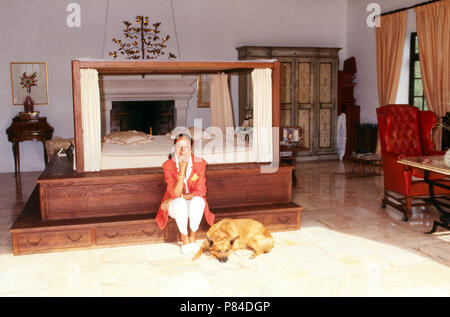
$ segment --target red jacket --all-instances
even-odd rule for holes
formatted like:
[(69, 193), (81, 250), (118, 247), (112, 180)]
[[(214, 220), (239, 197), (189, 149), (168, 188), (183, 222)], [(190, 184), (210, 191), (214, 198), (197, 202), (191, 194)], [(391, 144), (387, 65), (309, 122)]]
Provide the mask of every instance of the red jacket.
[[(192, 169), (187, 182), (188, 191), (196, 196), (201, 196), (205, 201), (205, 206), (204, 215), (207, 222), (210, 225), (214, 224), (214, 214), (210, 212), (206, 197), (207, 190), (206, 185), (206, 178), (205, 174), (206, 170), (206, 161), (198, 157), (192, 156)], [(175, 160), (174, 159), (170, 159), (163, 163), (164, 179), (167, 185), (165, 194), (162, 199), (161, 203), (170, 198), (178, 198), (174, 195), (173, 190), (177, 181), (177, 175), (178, 173)], [(168, 221), (168, 210), (161, 210), (161, 205), (156, 216), (156, 222), (160, 229), (164, 229)], [(186, 185), (183, 185), (183, 193), (186, 193)]]

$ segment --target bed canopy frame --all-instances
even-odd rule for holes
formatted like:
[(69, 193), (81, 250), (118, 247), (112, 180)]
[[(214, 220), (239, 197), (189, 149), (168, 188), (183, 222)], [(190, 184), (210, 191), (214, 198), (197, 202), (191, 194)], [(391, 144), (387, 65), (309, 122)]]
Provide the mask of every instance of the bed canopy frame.
[[(76, 171), (70, 158), (54, 155), (38, 180), (35, 188), (22, 211), (11, 228), (14, 255), (81, 249), (89, 249), (122, 245), (177, 241), (178, 231), (175, 221), (171, 218), (163, 231), (158, 228), (155, 217), (166, 187), (161, 167), (107, 170), (85, 172), (83, 157), (83, 142), (81, 108), (80, 73), (81, 69), (96, 69), (99, 74), (194, 74), (223, 72), (230, 73), (248, 72), (258, 68), (272, 68), (272, 127), (280, 127), (280, 65), (279, 61), (201, 62), (104, 61), (93, 61), (73, 60), (72, 65), (74, 124), (75, 133)], [(229, 163), (208, 165), (206, 170), (208, 203), (215, 216), (216, 222), (226, 218), (248, 218), (260, 221), (271, 231), (299, 230), (300, 226), (300, 216), (303, 208), (292, 201), (292, 166), (282, 162), (270, 174), (261, 170), (268, 163)], [(273, 142), (273, 162), (279, 162), (279, 142)], [(203, 219), (198, 232), (198, 238), (203, 238), (209, 226)]]
[[(83, 155), (84, 151), (81, 108), (81, 89), (80, 84), (81, 74), (80, 69), (95, 69), (101, 75), (130, 75), (134, 74), (165, 75), (181, 74), (188, 75), (214, 73), (224, 73), (231, 74), (243, 72), (249, 72), (255, 69), (272, 69), (272, 127), (280, 127), (280, 62), (273, 60), (251, 61), (239, 61), (235, 62), (227, 61), (129, 61), (84, 60), (72, 60), (73, 101), (74, 135), (75, 143), (76, 165), (76, 172), (85, 172), (84, 160)], [(279, 146), (278, 142), (273, 142), (273, 161), (279, 161)]]

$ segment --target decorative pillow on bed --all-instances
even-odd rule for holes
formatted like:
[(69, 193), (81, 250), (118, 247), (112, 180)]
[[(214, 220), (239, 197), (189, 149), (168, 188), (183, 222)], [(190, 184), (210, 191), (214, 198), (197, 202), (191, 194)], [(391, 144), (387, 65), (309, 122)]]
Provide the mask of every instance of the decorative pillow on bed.
[(134, 144), (132, 145), (144, 144), (152, 142), (152, 138), (151, 135), (149, 135), (143, 132), (139, 132), (134, 130), (133, 130), (128, 131), (112, 132), (110, 134), (104, 137), (104, 142), (107, 143), (120, 144), (125, 145)]
[(204, 139), (212, 139), (215, 137), (214, 136), (202, 129), (194, 127), (187, 128), (185, 127), (178, 127), (167, 133), (166, 136), (173, 140), (174, 139), (180, 134), (187, 134), (192, 137), (191, 138), (195, 140)]

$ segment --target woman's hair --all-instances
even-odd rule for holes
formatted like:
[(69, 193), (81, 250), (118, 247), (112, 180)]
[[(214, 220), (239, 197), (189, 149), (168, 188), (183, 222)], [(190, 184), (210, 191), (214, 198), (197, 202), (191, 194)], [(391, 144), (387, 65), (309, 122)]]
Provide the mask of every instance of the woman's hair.
[[(176, 138), (174, 140), (174, 145), (180, 141), (183, 137), (189, 140), (192, 148), (193, 146), (193, 140), (190, 135), (182, 133), (183, 134), (178, 134)], [(168, 157), (170, 160), (173, 157), (174, 153), (170, 153)]]
[(182, 134), (177, 135), (177, 136), (174, 140), (174, 145), (180, 140), (184, 137), (185, 138), (186, 138), (190, 141), (191, 145), (192, 148), (193, 144), (193, 140), (190, 135), (182, 133)]

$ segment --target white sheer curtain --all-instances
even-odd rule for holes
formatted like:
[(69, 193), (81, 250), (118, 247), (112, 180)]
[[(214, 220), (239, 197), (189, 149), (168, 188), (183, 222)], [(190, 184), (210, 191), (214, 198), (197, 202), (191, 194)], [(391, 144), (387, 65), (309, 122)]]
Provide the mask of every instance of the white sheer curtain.
[(98, 80), (98, 72), (94, 69), (81, 69), (80, 72), (81, 78), (80, 82), (81, 98), (81, 112), (82, 118), (83, 140), (84, 166), (84, 171), (100, 171), (101, 155), (101, 136), (100, 131), (101, 127), (100, 110), (100, 98)]
[(253, 132), (253, 151), (258, 162), (271, 162), (273, 158), (272, 129), (272, 69), (256, 69), (252, 71), (253, 95), (253, 123), (254, 127)]
[(228, 81), (228, 75), (221, 73), (223, 74), (212, 74), (210, 77), (210, 114), (211, 118), (210, 127), (217, 127), (221, 129), (223, 134), (227, 133), (226, 132), (226, 127), (234, 127), (234, 123), (233, 116), (231, 100), (229, 92)]

